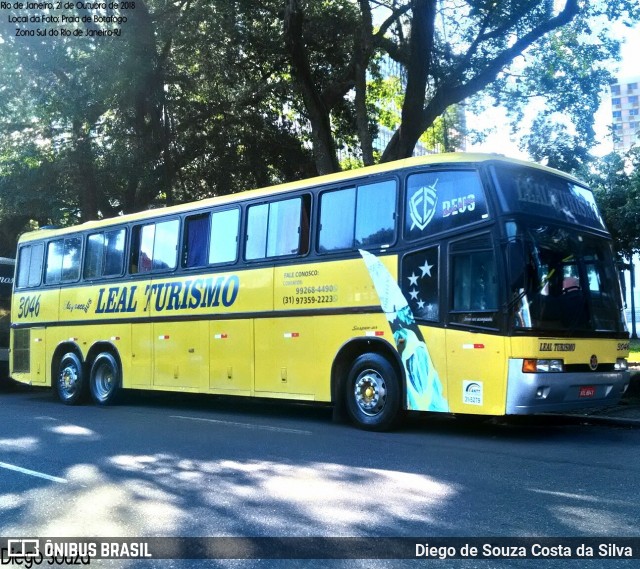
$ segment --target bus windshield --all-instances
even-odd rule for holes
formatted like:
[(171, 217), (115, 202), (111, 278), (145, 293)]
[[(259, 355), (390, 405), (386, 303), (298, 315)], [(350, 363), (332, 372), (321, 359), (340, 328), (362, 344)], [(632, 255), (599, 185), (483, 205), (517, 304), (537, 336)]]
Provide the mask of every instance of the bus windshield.
[(503, 211), (518, 214), (543, 217), (549, 220), (584, 226), (601, 231), (606, 231), (605, 225), (596, 205), (595, 198), (589, 189), (559, 175), (529, 167), (501, 164), (493, 167), (497, 184), (498, 195)]
[(509, 221), (506, 225), (508, 240), (507, 262), (511, 291), (512, 320), (516, 330), (530, 329), (561, 334), (572, 334), (586, 332), (626, 332), (621, 293), (618, 279), (615, 273), (612, 250), (608, 240), (579, 231), (549, 224), (545, 225)]

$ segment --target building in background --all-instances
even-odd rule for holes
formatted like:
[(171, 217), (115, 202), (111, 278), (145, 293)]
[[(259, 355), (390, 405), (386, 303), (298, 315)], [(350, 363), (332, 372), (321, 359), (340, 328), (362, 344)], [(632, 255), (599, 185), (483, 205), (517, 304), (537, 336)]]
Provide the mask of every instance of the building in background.
[[(640, 76), (618, 81), (611, 85), (612, 120), (614, 152), (624, 154), (635, 146), (640, 146)], [(640, 324), (640, 258), (636, 254), (622, 273), (622, 280), (627, 320), (628, 320), (632, 337), (637, 337), (637, 329)]]
[(614, 152), (625, 153), (633, 146), (640, 144), (640, 76), (619, 82), (611, 85), (613, 124), (614, 146)]

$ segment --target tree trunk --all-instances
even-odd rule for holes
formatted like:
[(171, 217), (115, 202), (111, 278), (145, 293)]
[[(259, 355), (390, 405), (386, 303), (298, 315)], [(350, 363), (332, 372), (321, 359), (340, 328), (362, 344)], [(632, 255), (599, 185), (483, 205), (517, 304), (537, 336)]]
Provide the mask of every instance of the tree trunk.
[(315, 85), (302, 35), (303, 14), (299, 4), (298, 0), (288, 0), (285, 10), (284, 19), (284, 32), (292, 68), (292, 73), (301, 91), (311, 126), (312, 136), (313, 152), (317, 170), (320, 175), (339, 171), (340, 167), (337, 157), (331, 126), (330, 111)]
[(368, 64), (372, 53), (372, 15), (369, 0), (360, 0), (362, 20), (359, 32), (357, 36), (355, 50), (355, 100), (357, 129), (361, 147), (363, 162), (365, 166), (374, 165), (373, 146), (366, 103), (367, 82), (366, 77)]
[(73, 123), (73, 129), (74, 137), (73, 146), (74, 162), (76, 167), (76, 171), (74, 177), (79, 199), (81, 222), (98, 219), (98, 188), (95, 173), (95, 169), (93, 152), (90, 135), (92, 127), (79, 119), (75, 119)]

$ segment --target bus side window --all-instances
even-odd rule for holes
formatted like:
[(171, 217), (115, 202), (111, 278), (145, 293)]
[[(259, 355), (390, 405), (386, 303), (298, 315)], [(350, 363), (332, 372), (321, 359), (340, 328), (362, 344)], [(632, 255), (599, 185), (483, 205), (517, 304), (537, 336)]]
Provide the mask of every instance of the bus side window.
[(121, 229), (105, 233), (106, 245), (104, 253), (104, 263), (103, 276), (114, 276), (121, 275), (124, 263), (125, 241), (126, 232), (124, 228)]
[(355, 234), (355, 246), (360, 248), (389, 246), (394, 240), (395, 235), (396, 205), (396, 181), (388, 180), (372, 184), (358, 186)]
[(340, 190), (326, 192), (321, 195), (320, 212), (319, 251), (326, 252), (351, 248), (353, 243), (355, 216), (356, 192), (354, 187)]
[(178, 219), (174, 219), (156, 224), (155, 238), (153, 248), (153, 270), (164, 269), (175, 269), (177, 264), (177, 254), (180, 223)]
[(80, 263), (82, 247), (82, 239), (79, 237), (72, 237), (64, 240), (64, 253), (62, 265), (62, 282), (74, 282), (78, 280), (80, 276)]
[(247, 211), (247, 232), (245, 250), (245, 255), (248, 260), (260, 259), (266, 257), (266, 246), (269, 208), (269, 204), (262, 204), (249, 207)]
[(321, 197), (320, 212), (320, 231), (318, 247), (320, 252), (327, 252), (353, 248), (383, 247), (391, 244), (395, 238), (396, 215), (396, 183), (393, 179), (357, 187), (325, 192)]
[(311, 197), (305, 194), (302, 198), (302, 205), (299, 229), (299, 245), (297, 253), (300, 255), (304, 255), (308, 253), (310, 248), (310, 233)]
[(26, 245), (21, 248), (19, 254), (17, 278), (16, 288), (25, 288), (38, 286), (41, 282), (41, 277), (44, 259), (44, 244), (40, 243), (33, 245)]
[(451, 245), (450, 266), (452, 286), (450, 304), (450, 312), (452, 321), (462, 324), (468, 324), (478, 326), (492, 327), (496, 324), (494, 316), (474, 316), (469, 313), (478, 312), (498, 312), (498, 286), (496, 260), (488, 235), (467, 240), (455, 242)]
[(105, 276), (116, 276), (122, 273), (124, 258), (125, 230), (123, 227), (122, 229), (89, 235), (87, 240), (83, 275), (85, 279), (93, 279)]
[(199, 215), (187, 217), (185, 221), (185, 229), (183, 257), (183, 267), (189, 268), (202, 267), (207, 264), (207, 251), (209, 243), (210, 217), (208, 213)]
[(236, 208), (232, 209), (214, 212), (211, 217), (211, 235), (208, 260), (209, 264), (230, 263), (236, 261), (238, 245), (239, 229), (240, 210)]
[(302, 255), (307, 253), (309, 249), (309, 233), (310, 197), (307, 195), (299, 197), (252, 206), (248, 207), (247, 224), (246, 258), (250, 260), (290, 255)]
[(74, 237), (52, 241), (48, 244), (45, 277), (46, 284), (56, 284), (62, 282), (73, 282), (78, 280), (80, 273), (80, 266), (81, 248), (82, 240), (78, 237)]
[(50, 284), (55, 284), (60, 282), (62, 273), (63, 247), (63, 240), (56, 240), (49, 243), (47, 247), (47, 254), (45, 274), (45, 283)]
[(102, 265), (103, 261), (104, 237), (104, 233), (99, 233), (88, 236), (86, 250), (83, 274), (85, 279), (92, 279), (100, 277), (103, 269)]
[(177, 249), (180, 223), (178, 219), (133, 227), (130, 263), (130, 272), (134, 274), (160, 270), (175, 269), (177, 264)]

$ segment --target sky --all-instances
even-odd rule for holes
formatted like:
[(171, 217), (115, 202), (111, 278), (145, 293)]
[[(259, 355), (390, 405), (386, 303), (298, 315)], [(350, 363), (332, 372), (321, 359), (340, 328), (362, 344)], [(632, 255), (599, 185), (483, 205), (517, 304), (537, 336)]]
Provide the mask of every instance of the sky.
[[(491, 107), (480, 117), (467, 117), (467, 122), (470, 127), (481, 128), (489, 128), (495, 126), (495, 132), (489, 135), (483, 143), (467, 147), (467, 151), (488, 152), (494, 152), (515, 158), (528, 159), (527, 154), (518, 148), (517, 139), (512, 137), (504, 109)], [(621, 61), (612, 64), (612, 71), (618, 79), (636, 78), (640, 77), (640, 26), (630, 29), (620, 25), (615, 33), (624, 40), (621, 49)], [(600, 109), (596, 114), (596, 130), (597, 138), (600, 142), (591, 152), (596, 155), (601, 156), (613, 151), (613, 145), (608, 136), (608, 127), (612, 123), (611, 104), (611, 98), (609, 93), (603, 93)]]

